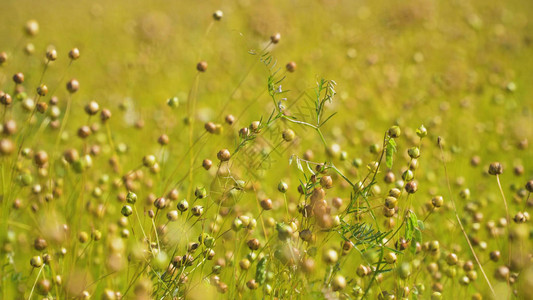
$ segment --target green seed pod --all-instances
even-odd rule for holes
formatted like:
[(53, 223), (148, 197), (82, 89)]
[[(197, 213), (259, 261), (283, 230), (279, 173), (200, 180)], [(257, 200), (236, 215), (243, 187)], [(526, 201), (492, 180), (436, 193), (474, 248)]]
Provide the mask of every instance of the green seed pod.
[(133, 211), (132, 207), (128, 205), (124, 205), (121, 210), (121, 214), (125, 216), (126, 217), (130, 216), (133, 212)]
[(33, 177), (30, 175), (32, 174), (24, 173), (20, 175), (19, 174), (18, 180), (19, 178), (19, 183), (23, 186), (28, 186), (32, 184), (33, 182)]
[(339, 274), (336, 274), (331, 283), (333, 291), (338, 291), (343, 290), (346, 286), (346, 281), (345, 277)]
[(127, 202), (131, 204), (135, 204), (137, 200), (137, 196), (134, 192), (130, 191), (129, 191), (126, 197)]
[(442, 196), (436, 196), (432, 198), (432, 205), (436, 208), (438, 208), (442, 206), (443, 205), (443, 201), (444, 201)]
[(380, 152), (381, 148), (379, 144), (372, 144), (369, 149), (370, 151), (370, 153), (374, 154), (378, 154)]
[(338, 252), (333, 249), (329, 249), (325, 251), (324, 250), (322, 258), (324, 262), (331, 265), (336, 263), (338, 260)]
[(397, 269), (398, 275), (403, 279), (407, 279), (411, 274), (411, 265), (407, 262), (403, 262)]
[(388, 131), (388, 135), (392, 138), (397, 138), (401, 135), (401, 131), (399, 126), (391, 126)]
[(393, 252), (389, 252), (384, 258), (387, 263), (389, 264), (393, 264), (397, 261), (397, 257), (395, 253)]
[(167, 105), (172, 108), (177, 108), (179, 105), (179, 101), (178, 97), (172, 97), (167, 100)]
[(424, 125), (422, 125), (416, 130), (416, 134), (421, 138), (422, 138), (426, 137), (428, 133), (427, 134), (427, 130)]
[(413, 171), (412, 171), (409, 169), (404, 172), (403, 171), (402, 178), (405, 182), (409, 182), (413, 180), (414, 179), (414, 175)]
[(184, 212), (188, 210), (189, 205), (186, 199), (184, 199), (180, 201), (177, 205), (177, 209), (182, 212)]
[(42, 266), (43, 265), (43, 261), (41, 257), (42, 256), (35, 256), (30, 259), (30, 265), (35, 268), (38, 268)]
[(243, 227), (243, 223), (240, 218), (235, 218), (232, 224), (232, 230), (234, 230), (236, 232), (242, 229)]
[(191, 210), (192, 214), (197, 217), (201, 216), (203, 213), (203, 207), (198, 205), (196, 206), (194, 206)]
[(208, 236), (210, 237), (207, 237), (204, 241), (204, 245), (208, 248), (213, 248), (215, 245), (215, 241), (216, 241), (214, 237)]
[(294, 131), (290, 129), (287, 129), (282, 132), (282, 137), (284, 141), (289, 142), (295, 139), (295, 135)]
[(286, 193), (288, 189), (288, 184), (282, 181), (278, 184), (278, 191), (280, 191), (282, 193)]
[(205, 187), (197, 187), (195, 191), (195, 195), (198, 199), (202, 199), (206, 197), (207, 197), (207, 189), (206, 191)]
[(354, 158), (356, 159), (353, 159), (352, 164), (354, 167), (359, 168), (363, 163), (362, 159), (358, 158)]
[(293, 231), (292, 232), (292, 228), (288, 225), (284, 223), (277, 223), (276, 225), (276, 229), (278, 233), (278, 237), (281, 241), (285, 241), (289, 239), (290, 238)]
[(408, 149), (408, 154), (411, 158), (415, 159), (419, 157), (420, 157), (420, 149), (417, 147), (412, 147)]
[(156, 163), (157, 162), (155, 156), (153, 155), (147, 155), (143, 157), (143, 164), (144, 166), (149, 168), (153, 167)]
[(394, 209), (397, 205), (398, 200), (394, 197), (393, 197), (390, 196), (385, 199), (385, 206), (390, 209)]

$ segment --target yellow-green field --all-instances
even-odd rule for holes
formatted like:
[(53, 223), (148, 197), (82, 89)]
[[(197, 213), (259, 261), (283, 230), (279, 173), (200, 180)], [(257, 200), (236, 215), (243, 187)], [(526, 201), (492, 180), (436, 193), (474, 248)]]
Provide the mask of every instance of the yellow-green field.
[(533, 233), (529, 213), (533, 204), (533, 106), (533, 2), (528, 0), (492, 1), (445, 1), (423, 0), (393, 1), (122, 1), (3, 1), (0, 12), (0, 227), (0, 299), (500, 299), (533, 299)]

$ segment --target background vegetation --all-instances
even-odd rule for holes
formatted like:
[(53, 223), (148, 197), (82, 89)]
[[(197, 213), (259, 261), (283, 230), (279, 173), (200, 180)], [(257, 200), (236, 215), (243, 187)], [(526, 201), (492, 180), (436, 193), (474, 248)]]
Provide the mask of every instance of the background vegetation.
[[(1, 220), (2, 263), (0, 288), (2, 299), (139, 298), (344, 298), (509, 298), (528, 299), (533, 282), (531, 230), (529, 219), (533, 173), (533, 152), (528, 144), (533, 136), (533, 30), (531, 1), (270, 1), (198, 2), (172, 1), (7, 1), (1, 4), (0, 50), (8, 59), (0, 66), (0, 89), (11, 96), (12, 104), (2, 105)], [(65, 86), (72, 79), (79, 81), (79, 91), (69, 93)], [(80, 59), (70, 59), (67, 53), (78, 47)], [(11, 77), (21, 71), (25, 79), (18, 85)], [(105, 108), (113, 115), (105, 122), (99, 116)], [(417, 192), (404, 191), (410, 182), (417, 182)], [(44, 83), (49, 91), (38, 96), (37, 88)], [(501, 162), (502, 174), (495, 163), (489, 175), (489, 163)], [(218, 9), (224, 14), (220, 21), (212, 16)], [(227, 162), (221, 149), (227, 149), (232, 157)], [(398, 203), (385, 202), (392, 192)]]

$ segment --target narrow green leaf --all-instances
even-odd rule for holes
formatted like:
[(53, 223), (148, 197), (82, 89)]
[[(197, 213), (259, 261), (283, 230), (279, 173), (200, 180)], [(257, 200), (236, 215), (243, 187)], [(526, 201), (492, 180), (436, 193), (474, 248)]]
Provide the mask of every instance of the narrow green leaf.
[(395, 139), (390, 139), (387, 141), (386, 150), (386, 164), (389, 169), (392, 168), (393, 164), (393, 156), (396, 151), (396, 144), (394, 140)]

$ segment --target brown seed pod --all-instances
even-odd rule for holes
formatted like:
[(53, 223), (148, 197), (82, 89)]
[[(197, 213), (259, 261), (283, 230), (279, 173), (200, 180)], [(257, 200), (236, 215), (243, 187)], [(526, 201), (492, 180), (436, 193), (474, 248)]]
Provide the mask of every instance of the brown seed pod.
[(41, 151), (36, 152), (34, 156), (34, 161), (37, 166), (42, 167), (48, 162), (48, 154), (44, 151), (41, 150)]
[(496, 250), (491, 252), (490, 253), (490, 259), (494, 262), (500, 261), (499, 260), (501, 256), (501, 255), (500, 251)]
[(294, 72), (296, 70), (297, 66), (297, 64), (293, 61), (292, 61), (288, 63), (287, 62), (286, 69), (289, 72)]
[(203, 61), (202, 61), (198, 63), (196, 67), (199, 72), (205, 72), (207, 70), (208, 66), (207, 62)]
[(80, 86), (79, 82), (75, 79), (71, 79), (66, 85), (67, 91), (72, 94), (78, 91)]
[(79, 128), (77, 132), (78, 137), (82, 138), (83, 139), (87, 138), (92, 132), (89, 126), (83, 126)]
[(268, 199), (264, 199), (260, 201), (260, 204), (263, 210), (271, 210), (272, 208), (272, 204), (273, 206), (272, 200), (267, 198)]
[(42, 84), (36, 89), (39, 96), (46, 96), (46, 95), (48, 92), (48, 87), (44, 84)]
[(227, 116), (226, 114), (225, 121), (226, 123), (230, 125), (233, 125), (235, 121), (235, 117), (233, 115), (229, 114)]
[(504, 282), (508, 280), (510, 275), (510, 271), (508, 267), (506, 266), (500, 266), (495, 270), (494, 277), (498, 280)]
[(90, 101), (85, 107), (85, 111), (87, 114), (92, 116), (93, 115), (97, 114), (100, 109), (99, 104), (95, 101)]
[(222, 162), (227, 161), (231, 158), (231, 154), (230, 154), (229, 150), (225, 149), (221, 149), (217, 154), (217, 158)]
[(0, 103), (1, 103), (6, 106), (11, 104), (12, 102), (12, 98), (9, 94), (5, 93), (2, 91), (0, 91)]
[(38, 281), (37, 286), (37, 290), (39, 294), (44, 296), (48, 294), (50, 292), (51, 288), (52, 285), (50, 280), (46, 279), (42, 279)]
[(24, 81), (24, 74), (20, 72), (19, 72), (13, 75), (13, 81), (17, 84), (22, 84)]
[(260, 245), (260, 244), (259, 240), (254, 238), (247, 241), (247, 246), (248, 246), (250, 250), (254, 251), (259, 249)]
[(161, 209), (165, 208), (167, 203), (166, 199), (162, 197), (159, 198), (158, 198), (154, 201), (154, 205), (156, 208)]
[(202, 166), (205, 170), (209, 170), (212, 166), (212, 161), (208, 159), (204, 159), (202, 163)]
[(36, 106), (36, 110), (40, 113), (45, 113), (48, 107), (48, 104), (45, 102), (38, 102)]
[(34, 36), (38, 34), (39, 30), (39, 25), (37, 21), (35, 20), (30, 20), (26, 22), (25, 26), (25, 30), (26, 34), (30, 36)]
[(204, 127), (206, 131), (212, 134), (216, 132), (217, 127), (215, 123), (211, 122), (206, 122), (208, 123), (205, 123)]
[(343, 202), (342, 198), (338, 197), (334, 197), (331, 201), (333, 207), (336, 207), (334, 208), (339, 209), (341, 206), (342, 208)]
[(252, 279), (248, 281), (247, 282), (246, 284), (249, 289), (253, 290), (257, 289), (259, 285), (255, 280), (256, 279)]
[(332, 188), (333, 184), (333, 180), (332, 180), (331, 176), (323, 176), (320, 180), (320, 184), (322, 187), (327, 189)]
[(526, 190), (530, 193), (533, 193), (533, 180), (529, 180), (526, 184), (525, 186)]
[(48, 60), (49, 61), (55, 61), (57, 58), (57, 51), (55, 49), (51, 49), (46, 52), (46, 57)]
[(158, 139), (158, 143), (163, 146), (166, 145), (168, 145), (169, 141), (169, 139), (168, 135), (164, 134), (162, 134)]
[(406, 192), (411, 193), (409, 194), (414, 194), (418, 190), (418, 186), (416, 181), (411, 181), (407, 183), (406, 182), (405, 188)]
[(279, 43), (280, 39), (281, 39), (281, 35), (280, 33), (277, 33), (273, 34), (270, 38), (270, 40), (272, 44), (276, 44)]
[(79, 160), (80, 158), (80, 157), (77, 150), (75, 149), (69, 149), (65, 151), (63, 155), (64, 158), (67, 162), (72, 163)]
[(5, 122), (3, 126), (3, 133), (6, 135), (12, 135), (16, 133), (17, 129), (17, 125), (15, 121), (13, 120), (9, 120)]
[(43, 238), (39, 237), (34, 240), (34, 247), (37, 251), (41, 251), (46, 249), (48, 246), (47, 241)]
[(105, 122), (111, 118), (112, 114), (110, 110), (106, 109), (102, 109), (102, 110), (100, 114), (100, 118), (102, 122)]
[(220, 21), (223, 17), (223, 12), (220, 10), (218, 10), (214, 12), (213, 15), (213, 19), (217, 21)]
[(499, 175), (503, 173), (503, 166), (498, 162), (494, 162), (490, 164), (489, 167), (488, 173), (491, 175)]
[(68, 55), (71, 60), (77, 60), (80, 56), (80, 52), (78, 48), (74, 48), (69, 51)]
[(8, 56), (6, 52), (0, 52), (0, 66), (4, 64), (8, 59)]

